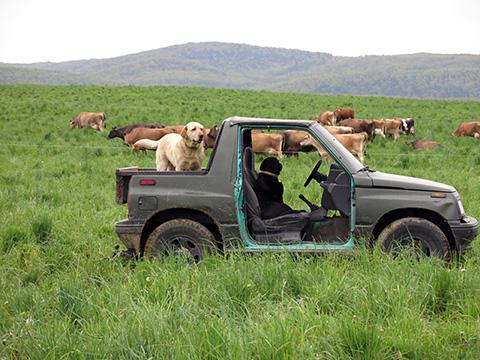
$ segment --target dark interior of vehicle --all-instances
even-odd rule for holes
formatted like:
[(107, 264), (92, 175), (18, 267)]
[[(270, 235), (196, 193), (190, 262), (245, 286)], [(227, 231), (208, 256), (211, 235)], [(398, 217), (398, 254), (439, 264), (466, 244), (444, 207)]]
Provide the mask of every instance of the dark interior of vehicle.
[[(303, 197), (301, 197), (309, 206), (312, 211), (303, 211), (263, 220), (257, 195), (254, 190), (254, 184), (258, 177), (255, 167), (254, 153), (251, 146), (251, 136), (244, 136), (243, 142), (242, 166), (244, 198), (244, 211), (247, 223), (247, 227), (253, 240), (260, 245), (284, 245), (309, 243), (334, 244), (341, 244), (347, 242), (349, 237), (350, 197), (350, 181), (348, 176), (341, 167), (335, 163), (331, 164), (328, 175), (319, 184), (323, 189), (320, 205), (313, 204)], [(316, 177), (317, 170), (321, 163), (320, 159), (308, 177), (304, 187), (309, 185), (310, 181)]]

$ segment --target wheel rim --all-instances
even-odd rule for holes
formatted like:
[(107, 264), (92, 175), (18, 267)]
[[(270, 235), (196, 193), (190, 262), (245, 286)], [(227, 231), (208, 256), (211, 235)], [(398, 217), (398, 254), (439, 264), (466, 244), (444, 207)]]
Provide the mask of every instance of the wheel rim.
[(427, 243), (423, 239), (419, 237), (409, 234), (402, 237), (396, 239), (392, 242), (391, 247), (391, 252), (396, 256), (402, 254), (406, 254), (418, 258), (431, 255), (431, 250)]
[(188, 261), (193, 261), (198, 262), (201, 258), (202, 255), (201, 248), (194, 240), (187, 236), (177, 236), (172, 238), (167, 241), (167, 252), (171, 252), (174, 255), (179, 256), (185, 256), (190, 260)]

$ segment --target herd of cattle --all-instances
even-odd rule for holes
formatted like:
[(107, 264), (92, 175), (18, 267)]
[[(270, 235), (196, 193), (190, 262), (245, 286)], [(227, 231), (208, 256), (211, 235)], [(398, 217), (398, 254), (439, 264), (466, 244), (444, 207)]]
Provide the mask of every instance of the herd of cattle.
[[(413, 118), (401, 118), (374, 120), (356, 119), (354, 110), (350, 108), (343, 108), (332, 111), (323, 112), (314, 119), (328, 131), (349, 151), (363, 163), (366, 143), (373, 140), (376, 136), (387, 137), (397, 140), (400, 135), (415, 135), (415, 122)], [(306, 131), (290, 130), (279, 133), (266, 133), (255, 129), (252, 133), (252, 145), (254, 153), (268, 153), (280, 158), (283, 154), (288, 155), (317, 150), (323, 156), (328, 157), (328, 155), (318, 143)], [(113, 127), (108, 135), (108, 139), (120, 138), (135, 151), (145, 150), (141, 144), (143, 139), (158, 140), (170, 133), (180, 133), (185, 125), (174, 125), (170, 126), (156, 125), (135, 124), (119, 128)], [(89, 112), (82, 112), (70, 121), (70, 128), (82, 128), (86, 127), (101, 131), (105, 128), (106, 116), (104, 112), (95, 113)], [(457, 136), (471, 136), (480, 139), (480, 122), (462, 122), (452, 135)], [(203, 141), (206, 148), (213, 148), (219, 131), (217, 126), (205, 130)], [(421, 139), (406, 143), (414, 148), (434, 148), (440, 146), (439, 142)]]

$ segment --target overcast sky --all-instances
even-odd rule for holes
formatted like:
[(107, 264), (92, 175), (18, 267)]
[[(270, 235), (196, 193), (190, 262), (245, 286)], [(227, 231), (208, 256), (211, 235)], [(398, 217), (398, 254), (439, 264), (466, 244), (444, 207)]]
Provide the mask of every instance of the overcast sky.
[(112, 57), (189, 42), (219, 41), (324, 52), (346, 56), (404, 54), (418, 52), (480, 54), (480, 0), (289, 0), (235, 0), (137, 0), (133, 1), (119, 0), (0, 0), (0, 62), (21, 63), (44, 61), (56, 62), (69, 60)]

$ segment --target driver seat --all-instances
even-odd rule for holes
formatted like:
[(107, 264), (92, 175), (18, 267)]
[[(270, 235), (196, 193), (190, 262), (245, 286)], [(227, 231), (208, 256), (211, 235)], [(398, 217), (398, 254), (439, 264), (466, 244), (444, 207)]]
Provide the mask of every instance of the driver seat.
[(254, 155), (253, 149), (250, 147), (246, 147), (244, 150), (243, 157), (243, 161), (244, 177), (248, 177), (249, 182), (253, 185), (257, 179), (258, 178), (258, 174), (255, 170), (255, 166)]
[(312, 212), (300, 212), (281, 216), (269, 219), (261, 219), (261, 211), (257, 196), (253, 189), (253, 182), (256, 176), (252, 174), (251, 163), (251, 148), (247, 147), (244, 151), (242, 159), (242, 164), (244, 184), (244, 203), (248, 230), (257, 244), (293, 244), (302, 242), (306, 234), (307, 225), (311, 221), (320, 221), (324, 219), (326, 213), (325, 209), (321, 208)]

